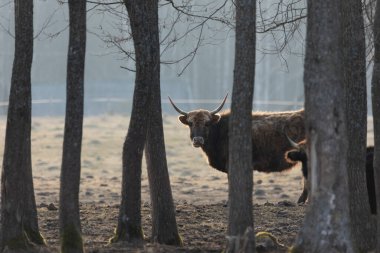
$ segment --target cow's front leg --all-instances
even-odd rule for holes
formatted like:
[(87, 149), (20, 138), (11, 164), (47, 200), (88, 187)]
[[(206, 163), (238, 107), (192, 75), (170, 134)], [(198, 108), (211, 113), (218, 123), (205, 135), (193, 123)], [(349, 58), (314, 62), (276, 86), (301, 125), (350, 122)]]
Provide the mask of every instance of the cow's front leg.
[(305, 203), (308, 197), (308, 180), (304, 178), (303, 183), (303, 191), (297, 202), (298, 204)]

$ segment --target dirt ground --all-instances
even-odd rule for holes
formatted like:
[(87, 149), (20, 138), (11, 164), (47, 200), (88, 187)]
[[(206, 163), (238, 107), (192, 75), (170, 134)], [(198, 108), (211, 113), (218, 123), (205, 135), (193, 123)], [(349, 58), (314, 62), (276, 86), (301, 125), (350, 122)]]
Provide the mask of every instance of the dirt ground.
[[(180, 236), (183, 238), (184, 247), (166, 247), (149, 243), (149, 239), (151, 234), (151, 226), (150, 205), (147, 203), (143, 204), (142, 212), (144, 233), (147, 238), (147, 243), (144, 247), (136, 248), (126, 245), (117, 244), (115, 245), (107, 245), (108, 241), (112, 235), (117, 222), (118, 210), (118, 205), (90, 204), (82, 204), (81, 208), (82, 226), (87, 252), (190, 252), (221, 252), (226, 242), (225, 236), (227, 229), (227, 215), (228, 209), (226, 203), (220, 203), (200, 205), (196, 205), (181, 201), (176, 204), (176, 215)], [(285, 201), (279, 204), (268, 203), (254, 206), (255, 232), (265, 231), (271, 233), (278, 239), (280, 243), (290, 246), (293, 242), (296, 236), (304, 215), (305, 206), (298, 206), (290, 202)], [(51, 247), (58, 247), (58, 210), (51, 211), (44, 207), (38, 208), (39, 214), (41, 231)], [(280, 247), (274, 247), (275, 252), (286, 252), (286, 250)]]
[[(116, 115), (103, 115), (94, 117), (85, 117), (82, 154), (82, 173), (80, 193), (82, 228), (87, 252), (221, 252), (226, 244), (227, 220), (227, 204), (228, 184), (226, 175), (208, 166), (207, 161), (200, 149), (196, 149), (191, 146), (188, 129), (178, 122), (177, 117), (164, 115), (164, 124), (167, 159), (179, 231), (185, 246), (181, 248), (160, 246), (149, 243), (151, 228), (149, 189), (145, 165), (142, 176), (142, 219), (147, 242), (143, 247), (136, 248), (126, 245), (108, 245), (108, 240), (113, 234), (117, 221), (121, 187), (121, 154), (123, 142), (128, 128), (128, 117)], [(59, 185), (64, 121), (64, 117), (37, 117), (32, 120), (32, 157), (35, 192), (41, 230), (48, 243), (53, 249), (58, 247), (58, 210), (49, 210), (47, 206), (52, 205), (58, 208)], [(255, 172), (253, 196), (254, 205), (254, 226), (255, 232), (265, 231), (273, 234), (284, 246), (292, 246), (304, 216), (306, 206), (300, 206), (295, 204), (302, 190), (302, 175), (299, 165), (291, 170), (281, 173), (264, 174)], [(6, 120), (0, 117), (0, 164), (2, 164), (2, 159)], [(273, 252), (285, 252), (285, 249), (278, 249)], [(374, 139), (370, 132), (369, 143)]]

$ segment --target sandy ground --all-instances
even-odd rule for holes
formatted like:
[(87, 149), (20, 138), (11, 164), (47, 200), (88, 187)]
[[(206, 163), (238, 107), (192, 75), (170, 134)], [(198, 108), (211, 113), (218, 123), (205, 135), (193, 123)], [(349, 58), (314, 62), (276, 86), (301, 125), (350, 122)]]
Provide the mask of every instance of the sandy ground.
[[(228, 186), (226, 174), (209, 167), (201, 150), (193, 148), (190, 142), (188, 129), (178, 122), (177, 117), (164, 115), (164, 125), (168, 165), (173, 195), (177, 212), (177, 223), (186, 248), (175, 248), (176, 252), (201, 251), (216, 252), (222, 250), (225, 242), (227, 211), (226, 205)], [(128, 128), (128, 117), (111, 115), (84, 118), (84, 129), (82, 159), (82, 172), (80, 196), (83, 232), (89, 252), (117, 252), (122, 246), (106, 246), (107, 242), (116, 226), (121, 187), (121, 154), (123, 142)], [(35, 193), (40, 219), (40, 227), (49, 244), (55, 248), (58, 244), (58, 212), (48, 210), (45, 206), (52, 203), (58, 208), (59, 186), (64, 121), (64, 117), (37, 117), (32, 120), (32, 156)], [(289, 247), (294, 240), (303, 217), (305, 206), (294, 205), (302, 190), (302, 175), (299, 165), (288, 172), (267, 174), (255, 172), (253, 198), (255, 205), (255, 231), (270, 231)], [(145, 234), (149, 237), (150, 231), (150, 209), (149, 190), (146, 169), (144, 166), (142, 180), (143, 221)], [(0, 154), (3, 154), (6, 121), (4, 117), (0, 119)], [(170, 248), (160, 248), (149, 244), (144, 248), (146, 252), (162, 252), (171, 251)], [(372, 127), (369, 127), (369, 144), (373, 143)], [(2, 164), (2, 155), (0, 155), (0, 164)], [(103, 247), (103, 251), (96, 250)]]

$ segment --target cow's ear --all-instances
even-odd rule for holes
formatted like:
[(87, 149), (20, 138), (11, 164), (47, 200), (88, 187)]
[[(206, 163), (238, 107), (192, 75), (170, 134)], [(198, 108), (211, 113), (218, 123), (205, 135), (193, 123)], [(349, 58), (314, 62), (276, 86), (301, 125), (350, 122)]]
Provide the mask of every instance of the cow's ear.
[(187, 116), (186, 115), (183, 115), (179, 116), (179, 121), (184, 124), (187, 125), (188, 125)]
[(213, 124), (218, 123), (221, 117), (220, 114), (213, 114), (212, 117), (212, 122)]

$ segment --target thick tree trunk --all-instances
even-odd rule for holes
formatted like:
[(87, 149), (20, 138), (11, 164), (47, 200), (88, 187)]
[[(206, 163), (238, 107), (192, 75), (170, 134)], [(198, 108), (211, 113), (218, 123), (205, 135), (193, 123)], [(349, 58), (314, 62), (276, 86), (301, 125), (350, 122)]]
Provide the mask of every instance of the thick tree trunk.
[[(380, 1), (378, 0), (376, 3), (376, 9), (374, 25), (373, 27), (374, 31), (374, 39), (375, 51), (373, 71), (372, 80), (372, 106), (374, 126), (374, 142), (375, 146), (374, 153), (374, 168), (376, 191), (376, 200), (378, 213), (380, 209)], [(378, 214), (377, 218), (377, 230), (376, 239), (377, 243), (376, 248), (376, 252), (380, 252), (380, 217)]]
[[(252, 105), (254, 85), (255, 67), (255, 32), (256, 4), (254, 0), (238, 0), (236, 3), (236, 30), (235, 61), (234, 78), (231, 111), (231, 115), (229, 123), (229, 160), (228, 168), (229, 172), (228, 176), (229, 182), (229, 210), (228, 239), (227, 252), (254, 252), (254, 246), (252, 204), (253, 173), (252, 168)], [(247, 230), (252, 232), (246, 234)], [(243, 238), (244, 234), (248, 238)]]
[(310, 157), (309, 164), (311, 171), (311, 181), (312, 199), (302, 227), (296, 240), (293, 252), (306, 252), (310, 253), (323, 252), (358, 252), (354, 246), (351, 235), (349, 204), (349, 194), (347, 168), (347, 155), (348, 145), (345, 107), (344, 88), (344, 78), (342, 64), (343, 57), (341, 48), (342, 42), (342, 29), (341, 6), (339, 1), (309, 0), (308, 5), (308, 19), (306, 45), (305, 72), (304, 78), (305, 86), (305, 100), (306, 130)]
[(86, 0), (69, 0), (69, 7), (70, 27), (68, 53), (67, 72), (67, 87), (66, 112), (64, 136), (60, 188), (60, 206), (59, 219), (60, 227), (61, 253), (80, 253), (84, 252), (81, 231), (79, 208), (79, 190), (80, 184), (81, 162), (82, 133), (83, 125), (84, 82), (85, 55), (86, 47)]
[(347, 139), (348, 141), (347, 158), (348, 180), (350, 192), (349, 196), (352, 233), (353, 238), (360, 251), (366, 252), (370, 249), (375, 247), (375, 235), (374, 231), (375, 227), (371, 222), (371, 216), (366, 181), (366, 148), (367, 126), (367, 103), (366, 80), (366, 66), (364, 25), (362, 9), (362, 4), (360, 0), (346, 0), (342, 1), (343, 39), (343, 61), (346, 104)]
[(31, 155), (31, 70), (33, 54), (33, 0), (15, 0), (15, 55), (13, 64), (7, 123), (2, 174), (1, 205), (1, 216), (2, 220), (1, 225), (0, 250), (6, 248), (11, 251), (18, 252), (25, 250), (33, 251), (31, 243), (35, 244), (44, 245), (45, 241), (39, 233), (32, 174)]

